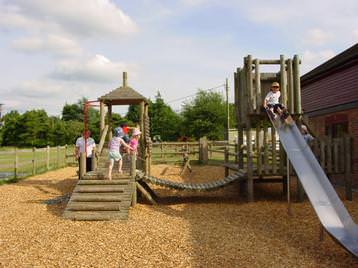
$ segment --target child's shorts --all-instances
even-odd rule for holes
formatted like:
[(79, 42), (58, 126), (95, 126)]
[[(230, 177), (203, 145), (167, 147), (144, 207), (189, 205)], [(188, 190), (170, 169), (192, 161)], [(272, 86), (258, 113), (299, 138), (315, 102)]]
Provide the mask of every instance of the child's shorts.
[(275, 113), (279, 112), (277, 110), (279, 107), (282, 111), (285, 107), (285, 106), (279, 103), (275, 104), (270, 104), (266, 105), (270, 108), (274, 108), (273, 109)]
[(118, 161), (122, 159), (122, 157), (120, 153), (118, 152), (111, 152), (110, 150), (109, 155), (109, 159), (113, 159), (114, 161)]

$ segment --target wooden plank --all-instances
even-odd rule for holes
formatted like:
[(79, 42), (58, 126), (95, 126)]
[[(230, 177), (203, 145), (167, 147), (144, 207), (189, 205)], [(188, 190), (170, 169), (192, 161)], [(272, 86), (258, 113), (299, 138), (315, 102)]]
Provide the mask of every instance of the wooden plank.
[(293, 62), (293, 72), (294, 86), (295, 104), (295, 114), (302, 114), (301, 99), (301, 93), (300, 74), (300, 69), (299, 71), (300, 65), (300, 61), (298, 55), (294, 55)]
[(254, 62), (255, 66), (255, 87), (256, 103), (255, 107), (256, 111), (256, 114), (260, 114), (261, 112), (260, 108), (261, 106), (262, 99), (261, 92), (261, 87), (260, 70), (260, 64), (258, 59), (257, 58)]
[(77, 185), (129, 185), (127, 184), (131, 181), (129, 179), (117, 180), (97, 180), (89, 179), (87, 180), (80, 180)]
[(104, 212), (98, 211), (66, 211), (63, 213), (63, 217), (68, 219), (77, 220), (95, 221), (104, 220), (124, 220), (128, 219), (128, 212), (126, 211), (121, 212), (119, 211), (102, 211)]
[(277, 162), (276, 149), (276, 132), (274, 127), (271, 127), (271, 137), (272, 153), (272, 170), (273, 174), (276, 174), (277, 172), (277, 165), (276, 160)]
[(263, 140), (264, 146), (264, 160), (263, 158), (264, 172), (266, 174), (268, 174), (268, 165), (269, 167), (268, 159), (269, 155), (268, 154), (268, 129), (267, 125), (264, 125), (263, 131), (264, 131), (263, 137), (264, 141)]
[(123, 200), (129, 198), (123, 193), (76, 193), (74, 192), (71, 197), (71, 201), (78, 202), (119, 202)]
[(66, 210), (77, 211), (119, 211), (121, 207), (121, 202), (70, 202), (66, 208)]
[(260, 126), (261, 121), (259, 122), (257, 122), (256, 131), (256, 146), (257, 164), (257, 172), (260, 176), (262, 173), (262, 165), (261, 148), (260, 136), (261, 130), (261, 124)]
[(142, 185), (137, 182), (136, 181), (136, 186), (138, 190), (142, 193), (151, 204), (155, 205), (157, 204), (155, 200), (153, 198), (150, 193), (146, 191)]
[(77, 185), (74, 190), (74, 192), (92, 193), (111, 192), (124, 192), (125, 188), (121, 185)]

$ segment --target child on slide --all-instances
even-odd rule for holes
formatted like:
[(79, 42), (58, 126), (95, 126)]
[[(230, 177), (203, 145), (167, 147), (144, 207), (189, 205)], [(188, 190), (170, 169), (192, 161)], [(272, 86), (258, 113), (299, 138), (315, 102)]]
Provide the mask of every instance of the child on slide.
[(266, 96), (263, 102), (263, 106), (264, 108), (269, 110), (270, 112), (269, 113), (273, 120), (275, 120), (276, 116), (274, 115), (277, 114), (284, 120), (288, 117), (289, 113), (287, 111), (286, 107), (280, 103), (279, 104), (280, 92), (280, 86), (278, 82), (273, 82), (271, 86), (271, 90)]

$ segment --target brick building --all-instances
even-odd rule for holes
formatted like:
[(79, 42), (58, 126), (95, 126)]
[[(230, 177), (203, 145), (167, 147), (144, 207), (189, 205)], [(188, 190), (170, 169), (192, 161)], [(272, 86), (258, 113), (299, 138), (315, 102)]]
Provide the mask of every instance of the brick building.
[(301, 77), (302, 99), (302, 105), (305, 115), (308, 117), (309, 125), (313, 133), (320, 137), (325, 135), (334, 138), (349, 134), (353, 136), (353, 153), (352, 157), (353, 163), (352, 170), (354, 174), (355, 185), (357, 185), (358, 179), (356, 178), (358, 174), (358, 43), (327, 61)]

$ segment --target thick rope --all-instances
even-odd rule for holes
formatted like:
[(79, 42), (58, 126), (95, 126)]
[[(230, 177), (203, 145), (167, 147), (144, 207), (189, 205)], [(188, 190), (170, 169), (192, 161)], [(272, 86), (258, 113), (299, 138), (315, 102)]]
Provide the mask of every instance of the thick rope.
[(168, 188), (178, 190), (202, 191), (208, 191), (215, 190), (219, 188), (223, 187), (235, 181), (245, 179), (247, 174), (241, 170), (237, 172), (222, 179), (204, 183), (182, 183), (170, 181), (171, 180), (162, 179), (152, 176), (148, 176), (139, 171), (136, 177), (137, 180), (143, 180), (147, 182)]

